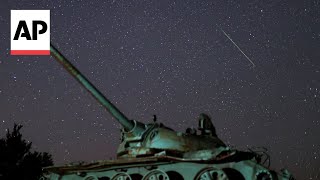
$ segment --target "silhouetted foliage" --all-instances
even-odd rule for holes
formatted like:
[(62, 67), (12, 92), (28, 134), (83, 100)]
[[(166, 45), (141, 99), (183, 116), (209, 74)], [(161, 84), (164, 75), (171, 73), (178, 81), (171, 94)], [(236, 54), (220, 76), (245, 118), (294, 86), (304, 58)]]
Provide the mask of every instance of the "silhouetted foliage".
[(8, 129), (5, 138), (0, 139), (0, 180), (38, 180), (41, 176), (42, 171), (42, 167), (53, 165), (53, 163), (51, 155), (45, 152), (42, 153), (34, 151), (35, 152), (31, 152), (32, 143), (25, 140), (20, 132), (22, 125), (14, 124), (14, 127), (11, 133)]

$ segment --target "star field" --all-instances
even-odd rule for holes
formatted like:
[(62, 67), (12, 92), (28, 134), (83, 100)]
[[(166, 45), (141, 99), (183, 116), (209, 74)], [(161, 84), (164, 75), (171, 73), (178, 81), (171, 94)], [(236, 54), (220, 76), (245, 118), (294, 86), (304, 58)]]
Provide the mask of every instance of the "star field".
[[(120, 125), (50, 56), (10, 56), (10, 9), (51, 9), (51, 42), (128, 117), (143, 122), (152, 122), (152, 115), (156, 114), (159, 121), (176, 130), (183, 131), (188, 127), (197, 127), (197, 118), (200, 113), (207, 113), (211, 115), (219, 137), (230, 146), (240, 149), (262, 146), (268, 148), (271, 159), (271, 167), (276, 169), (287, 168), (299, 179), (320, 179), (320, 70), (320, 1), (205, 1), (123, 1), (119, 0), (107, 1), (55, 1), (15, 0), (0, 2), (0, 136), (4, 135), (7, 128), (12, 128), (14, 122), (24, 124), (23, 133), (37, 150), (51, 152), (56, 165), (76, 161), (93, 161), (114, 158), (120, 137)], [(229, 36), (254, 63), (255, 68), (223, 33), (221, 29)]]

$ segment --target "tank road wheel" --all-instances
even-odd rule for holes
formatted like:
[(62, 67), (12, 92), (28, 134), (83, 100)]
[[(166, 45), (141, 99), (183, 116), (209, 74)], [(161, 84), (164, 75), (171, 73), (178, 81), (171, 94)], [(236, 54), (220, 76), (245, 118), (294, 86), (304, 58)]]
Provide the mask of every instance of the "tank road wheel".
[(220, 170), (212, 168), (208, 168), (204, 169), (198, 173), (198, 174), (195, 179), (196, 180), (229, 180), (227, 176), (224, 172), (223, 170)]
[(97, 180), (99, 179), (95, 176), (88, 176), (83, 179), (85, 180)]
[(160, 170), (153, 170), (151, 171), (144, 176), (142, 180), (169, 180), (169, 176), (167, 175), (168, 174)]
[(256, 179), (259, 180), (272, 180), (273, 179), (272, 176), (269, 171), (263, 170), (261, 171), (259, 171), (256, 175)]
[(120, 173), (116, 174), (115, 176), (113, 176), (111, 180), (132, 180), (130, 176), (131, 175), (129, 175), (125, 173)]

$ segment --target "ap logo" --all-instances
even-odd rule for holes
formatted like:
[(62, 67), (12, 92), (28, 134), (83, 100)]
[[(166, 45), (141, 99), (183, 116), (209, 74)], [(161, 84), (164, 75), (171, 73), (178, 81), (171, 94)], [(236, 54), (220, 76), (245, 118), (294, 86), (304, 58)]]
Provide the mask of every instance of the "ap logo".
[(50, 10), (11, 10), (11, 55), (50, 55)]

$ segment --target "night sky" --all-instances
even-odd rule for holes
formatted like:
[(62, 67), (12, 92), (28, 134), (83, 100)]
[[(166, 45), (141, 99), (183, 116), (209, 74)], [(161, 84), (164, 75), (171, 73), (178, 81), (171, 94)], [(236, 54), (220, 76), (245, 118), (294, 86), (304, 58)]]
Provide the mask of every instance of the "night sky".
[[(51, 9), (51, 42), (125, 114), (130, 118), (144, 122), (152, 122), (152, 115), (156, 114), (159, 121), (176, 130), (183, 131), (188, 127), (197, 127), (197, 118), (200, 113), (208, 113), (212, 118), (220, 138), (232, 147), (243, 149), (262, 146), (268, 148), (271, 156), (271, 167), (276, 169), (287, 168), (299, 179), (320, 179), (320, 0), (254, 1), (163, 1), (99, 1), (0, 0), (0, 136), (4, 136), (7, 128), (12, 128), (14, 122), (24, 125), (23, 132), (25, 138), (31, 141), (36, 151), (50, 151), (56, 164), (63, 164), (74, 161), (90, 161), (114, 158), (120, 137), (120, 125), (50, 56), (10, 56), (10, 9)], [(233, 41), (255, 65), (255, 68), (232, 42)]]

